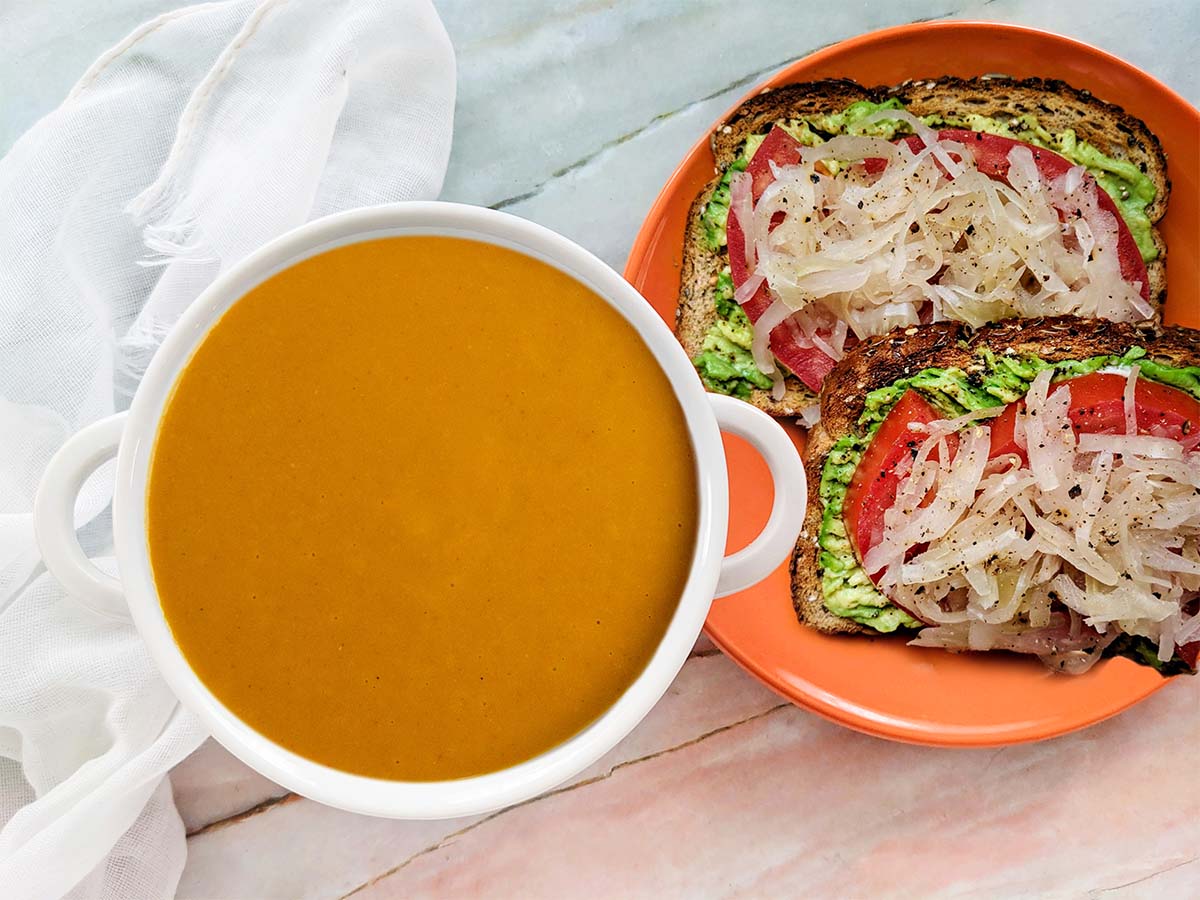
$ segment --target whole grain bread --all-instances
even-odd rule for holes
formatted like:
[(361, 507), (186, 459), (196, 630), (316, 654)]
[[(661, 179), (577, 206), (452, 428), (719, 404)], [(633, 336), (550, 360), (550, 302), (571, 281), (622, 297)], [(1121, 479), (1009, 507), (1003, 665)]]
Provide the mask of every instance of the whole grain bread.
[[(920, 116), (936, 113), (945, 116), (983, 115), (1000, 119), (1033, 113), (1047, 130), (1057, 133), (1069, 128), (1110, 157), (1130, 162), (1154, 181), (1158, 195), (1147, 211), (1152, 222), (1157, 222), (1166, 211), (1170, 188), (1165, 155), (1159, 141), (1140, 120), (1118, 107), (1060, 81), (986, 76), (970, 79), (946, 77), (928, 80), (912, 80), (896, 86), (869, 88), (847, 79), (830, 79), (767, 89), (743, 103), (715, 129), (710, 139), (716, 174), (696, 198), (689, 212), (685, 234), (676, 333), (690, 357), (699, 354), (705, 336), (716, 319), (715, 294), (718, 273), (729, 263), (725, 247), (715, 252), (708, 247), (701, 216), (727, 167), (738, 158), (748, 136), (767, 133), (775, 122), (837, 112), (860, 100), (882, 101), (898, 96), (913, 114)], [(776, 402), (767, 391), (754, 390), (749, 401), (774, 416), (796, 415), (816, 398), (794, 376), (787, 376), (785, 396)], [(1166, 294), (1166, 248), (1157, 230), (1153, 230), (1160, 257), (1147, 265), (1152, 303), (1160, 309)]]
[(817, 541), (824, 512), (818, 491), (826, 455), (838, 439), (857, 430), (868, 393), (928, 367), (955, 367), (970, 372), (985, 347), (997, 355), (1037, 356), (1049, 362), (1121, 354), (1136, 346), (1144, 348), (1152, 360), (1176, 366), (1200, 366), (1200, 330), (1172, 326), (1161, 331), (1104, 320), (1064, 316), (1021, 320), (1015, 319), (971, 330), (963, 324), (947, 322), (892, 331), (859, 344), (836, 365), (824, 383), (821, 396), (821, 420), (811, 432), (804, 456), (809, 489), (806, 519), (791, 560), (791, 582), (794, 607), (800, 621), (826, 633), (863, 633), (872, 629), (831, 613), (823, 603)]

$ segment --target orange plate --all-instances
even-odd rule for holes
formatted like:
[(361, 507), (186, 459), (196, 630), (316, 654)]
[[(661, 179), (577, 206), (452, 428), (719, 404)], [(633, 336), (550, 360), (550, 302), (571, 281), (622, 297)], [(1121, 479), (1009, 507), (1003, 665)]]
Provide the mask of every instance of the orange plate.
[[(1111, 660), (1079, 678), (1054, 675), (1032, 661), (996, 655), (984, 657), (910, 648), (899, 640), (829, 637), (798, 625), (792, 612), (786, 565), (752, 590), (714, 602), (705, 627), (714, 641), (743, 667), (789, 700), (852, 728), (888, 738), (932, 745), (989, 746), (1044, 739), (1078, 729), (1117, 713), (1154, 692), (1164, 683), (1156, 673), (1126, 660)], [(991, 23), (950, 22), (910, 25), (871, 33), (828, 47), (788, 67), (757, 88), (828, 77), (849, 77), (868, 85), (897, 83), (909, 78), (992, 73), (1062, 79), (1141, 116), (1166, 149), (1173, 188), (1167, 215), (1159, 225), (1169, 247), (1167, 321), (1200, 327), (1200, 226), (1200, 112), (1153, 78), (1113, 56), (1073, 40), (1040, 31)], [(683, 235), (689, 205), (715, 171), (706, 133), (690, 151), (656, 200), (634, 243), (625, 275), (672, 325), (677, 300)], [(743, 442), (727, 438), (732, 498), (730, 548), (744, 545), (765, 521), (773, 493), (764, 466)], [(799, 447), (803, 432), (792, 428)]]

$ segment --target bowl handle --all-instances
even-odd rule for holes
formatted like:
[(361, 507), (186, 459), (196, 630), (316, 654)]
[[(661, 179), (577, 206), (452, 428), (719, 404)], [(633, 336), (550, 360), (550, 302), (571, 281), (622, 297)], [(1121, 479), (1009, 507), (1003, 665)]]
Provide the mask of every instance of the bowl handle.
[(103, 617), (125, 621), (130, 619), (120, 580), (98, 568), (85, 554), (79, 542), (74, 523), (74, 508), (77, 495), (87, 478), (103, 463), (115, 456), (123, 431), (126, 413), (119, 413), (88, 425), (70, 438), (51, 459), (40, 481), (34, 505), (34, 525), (37, 540), (47, 569), (80, 604)]
[(723, 559), (715, 597), (722, 597), (745, 589), (765, 578), (792, 553), (805, 517), (808, 491), (805, 468), (790, 437), (774, 419), (748, 403), (718, 394), (708, 394), (708, 398), (721, 430), (748, 440), (766, 461), (774, 484), (774, 500), (769, 519), (760, 534), (746, 547)]

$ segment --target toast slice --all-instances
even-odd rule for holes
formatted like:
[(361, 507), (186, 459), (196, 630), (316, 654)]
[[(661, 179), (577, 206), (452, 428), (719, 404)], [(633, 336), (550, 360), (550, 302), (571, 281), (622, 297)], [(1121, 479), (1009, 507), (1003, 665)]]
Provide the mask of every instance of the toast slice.
[(964, 324), (947, 322), (904, 329), (868, 339), (846, 354), (827, 377), (821, 395), (821, 421), (810, 433), (804, 456), (809, 489), (806, 519), (790, 565), (793, 604), (800, 622), (827, 633), (877, 633), (868, 627), (834, 614), (825, 607), (821, 587), (818, 539), (824, 510), (818, 488), (827, 453), (838, 439), (857, 430), (868, 393), (929, 367), (955, 367), (966, 370), (985, 347), (998, 355), (1038, 356), (1049, 362), (1121, 354), (1138, 345), (1155, 361), (1180, 367), (1200, 365), (1200, 331), (1176, 326), (1157, 332), (1149, 328), (1100, 320), (1064, 316), (1051, 318), (1015, 319), (983, 327), (973, 332)]
[[(716, 174), (696, 198), (689, 212), (685, 234), (676, 333), (690, 358), (701, 352), (703, 339), (717, 320), (716, 301), (717, 276), (728, 263), (726, 247), (713, 251), (707, 242), (702, 216), (728, 167), (740, 157), (748, 137), (766, 134), (776, 122), (802, 119), (838, 112), (860, 99), (880, 103), (897, 96), (913, 114), (958, 117), (981, 115), (1001, 119), (1033, 114), (1053, 134), (1073, 128), (1078, 138), (1092, 144), (1108, 156), (1131, 163), (1155, 182), (1157, 197), (1146, 213), (1156, 223), (1166, 211), (1170, 188), (1165, 155), (1158, 140), (1141, 121), (1122, 109), (1059, 81), (984, 76), (970, 79), (944, 78), (911, 81), (892, 87), (867, 87), (847, 79), (829, 79), (768, 89), (746, 101), (716, 127), (710, 139)], [(794, 375), (785, 378), (786, 394), (775, 401), (767, 390), (752, 390), (749, 401), (774, 416), (794, 416), (817, 399)], [(1160, 257), (1147, 265), (1152, 305), (1160, 309), (1166, 294), (1166, 247), (1156, 228), (1152, 233)]]

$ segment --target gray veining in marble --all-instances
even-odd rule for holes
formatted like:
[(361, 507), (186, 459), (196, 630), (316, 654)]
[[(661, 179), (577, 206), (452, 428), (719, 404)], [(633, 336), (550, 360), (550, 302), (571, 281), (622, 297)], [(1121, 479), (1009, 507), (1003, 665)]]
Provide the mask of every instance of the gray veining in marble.
[[(749, 84), (818, 47), (875, 28), (929, 18), (988, 18), (1066, 32), (1124, 57), (1172, 86), (1191, 102), (1200, 102), (1200, 76), (1191, 51), (1200, 31), (1200, 4), (1178, 0), (1151, 0), (1136, 5), (1118, 0), (1001, 0), (814, 3), (777, 0), (732, 4), (725, 0), (624, 2), (520, 0), (513, 2), (449, 0), (437, 4), (458, 53), (459, 89), (454, 147), (443, 193), (444, 198), (501, 207), (569, 234), (616, 266), (622, 265), (639, 222), (681, 154)], [(5, 0), (0, 5), (0, 34), (8, 47), (0, 60), (0, 152), (64, 96), (92, 59), (148, 17), (176, 6), (169, 0), (52, 0)]]

